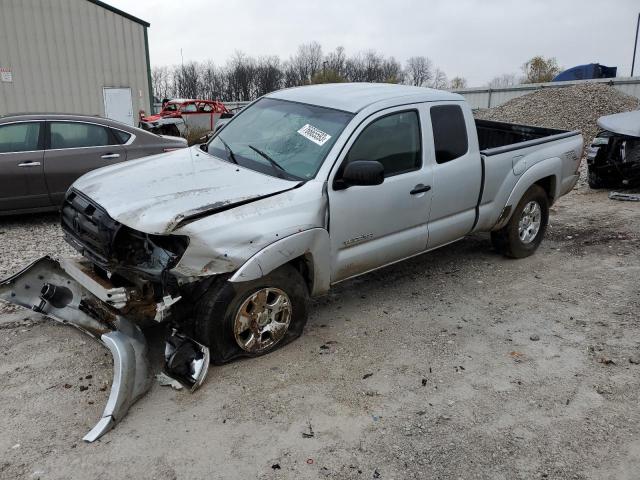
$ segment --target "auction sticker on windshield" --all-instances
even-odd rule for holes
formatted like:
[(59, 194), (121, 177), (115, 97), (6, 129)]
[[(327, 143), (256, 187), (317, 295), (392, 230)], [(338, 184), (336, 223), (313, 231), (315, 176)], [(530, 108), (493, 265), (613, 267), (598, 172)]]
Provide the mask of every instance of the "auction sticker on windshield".
[(320, 146), (327, 142), (332, 136), (315, 127), (309, 124), (307, 124), (297, 131), (297, 132), (304, 137)]

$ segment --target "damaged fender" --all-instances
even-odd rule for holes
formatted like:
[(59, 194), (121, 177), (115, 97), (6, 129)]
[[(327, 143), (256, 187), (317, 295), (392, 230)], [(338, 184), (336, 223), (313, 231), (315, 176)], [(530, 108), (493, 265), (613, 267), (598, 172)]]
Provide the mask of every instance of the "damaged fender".
[(290, 235), (269, 245), (254, 255), (236, 271), (229, 281), (234, 282), (243, 282), (257, 279), (263, 277), (272, 271), (296, 258), (304, 256), (309, 268), (311, 282), (310, 291), (311, 296), (326, 293), (330, 287), (330, 241), (328, 231), (323, 228), (314, 228)]
[(124, 417), (132, 404), (148, 391), (150, 384), (150, 369), (147, 354), (147, 346), (144, 336), (138, 327), (121, 317), (119, 317), (120, 329), (102, 335), (100, 339), (110, 351), (113, 357), (114, 364), (112, 388), (101, 418), (98, 422), (82, 439), (88, 442), (93, 442), (102, 436)]
[(175, 126), (176, 130), (180, 135), (184, 134), (187, 128), (185, 120), (179, 117), (162, 117), (154, 121), (140, 121), (139, 127), (144, 129), (153, 133), (164, 133), (165, 129), (170, 126)]

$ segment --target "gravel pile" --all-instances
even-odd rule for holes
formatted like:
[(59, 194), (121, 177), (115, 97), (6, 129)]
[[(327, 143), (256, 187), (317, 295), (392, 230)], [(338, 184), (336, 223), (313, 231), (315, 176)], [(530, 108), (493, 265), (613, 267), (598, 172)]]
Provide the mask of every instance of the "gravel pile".
[(610, 86), (602, 84), (583, 84), (574, 86), (561, 88), (546, 88), (511, 100), (495, 108), (479, 110), (474, 114), (477, 118), (569, 130), (581, 130), (586, 144), (590, 143), (598, 130), (596, 122), (600, 116), (634, 110), (640, 108), (640, 102), (637, 98), (624, 94)]

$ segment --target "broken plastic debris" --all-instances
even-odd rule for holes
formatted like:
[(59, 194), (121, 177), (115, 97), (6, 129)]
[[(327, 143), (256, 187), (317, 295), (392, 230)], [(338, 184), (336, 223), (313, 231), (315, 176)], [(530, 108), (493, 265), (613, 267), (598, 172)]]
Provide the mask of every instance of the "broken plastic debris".
[(175, 390), (181, 390), (185, 387), (178, 381), (174, 379), (163, 373), (156, 374), (156, 378), (161, 386), (171, 386)]
[(307, 431), (303, 431), (302, 433), (302, 437), (305, 438), (313, 438), (315, 435), (311, 423), (308, 423), (308, 427)]
[(629, 193), (617, 192), (613, 191), (609, 193), (609, 199), (623, 201), (636, 201), (640, 202), (640, 194), (636, 193)]

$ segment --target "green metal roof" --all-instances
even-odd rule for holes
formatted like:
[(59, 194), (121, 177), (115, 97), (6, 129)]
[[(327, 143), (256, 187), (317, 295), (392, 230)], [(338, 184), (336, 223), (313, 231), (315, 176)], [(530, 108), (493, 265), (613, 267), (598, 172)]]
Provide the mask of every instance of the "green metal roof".
[(149, 27), (151, 24), (141, 19), (136, 17), (116, 8), (101, 1), (97, 0), (87, 0), (92, 3), (124, 17), (142, 25), (145, 27)]

